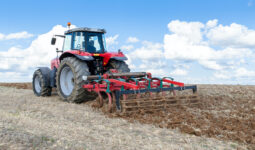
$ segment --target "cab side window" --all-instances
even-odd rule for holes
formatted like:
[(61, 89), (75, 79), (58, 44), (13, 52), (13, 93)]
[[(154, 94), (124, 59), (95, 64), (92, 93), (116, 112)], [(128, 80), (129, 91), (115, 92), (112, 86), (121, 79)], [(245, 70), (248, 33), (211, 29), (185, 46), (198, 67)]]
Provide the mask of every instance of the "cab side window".
[(70, 50), (71, 50), (71, 45), (72, 33), (69, 33), (68, 35), (67, 33), (64, 40), (63, 51)]

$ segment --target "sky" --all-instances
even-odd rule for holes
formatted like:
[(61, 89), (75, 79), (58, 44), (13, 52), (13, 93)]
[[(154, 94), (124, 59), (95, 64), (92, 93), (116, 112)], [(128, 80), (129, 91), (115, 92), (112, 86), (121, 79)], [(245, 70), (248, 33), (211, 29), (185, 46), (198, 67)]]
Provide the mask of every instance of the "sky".
[(116, 51), (120, 49), (126, 54), (129, 59), (127, 62), (132, 71), (147, 71), (158, 77), (170, 76), (177, 80), (185, 83), (206, 84), (255, 84), (255, 5), (255, 0), (181, 0), (177, 1), (171, 0), (131, 0), (127, 1), (113, 0), (92, 0), (94, 1), (82, 0), (71, 1), (59, 0), (52, 1), (46, 0), (42, 1), (22, 0), (10, 0), (1, 2), (0, 17), (1, 21), (0, 28), (0, 82), (27, 82), (31, 81), (34, 70), (39, 66), (49, 66), (50, 60), (56, 56), (55, 47), (61, 48), (61, 41), (58, 40), (56, 46), (50, 46), (51, 37), (55, 34), (62, 34), (66, 29), (67, 22), (71, 22), (74, 27), (83, 27), (102, 28), (106, 29), (107, 47), (107, 51)]

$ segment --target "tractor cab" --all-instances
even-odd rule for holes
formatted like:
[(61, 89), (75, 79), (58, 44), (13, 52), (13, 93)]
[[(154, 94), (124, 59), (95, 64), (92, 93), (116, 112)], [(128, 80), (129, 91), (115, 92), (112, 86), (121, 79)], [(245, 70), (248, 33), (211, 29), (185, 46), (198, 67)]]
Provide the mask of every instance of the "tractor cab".
[[(76, 28), (74, 29), (70, 29), (66, 31), (64, 36), (62, 35), (60, 36), (64, 38), (63, 49), (63, 51), (73, 50), (77, 50), (86, 52), (91, 53), (105, 53), (106, 51), (105, 47), (106, 45), (105, 38), (104, 34), (107, 32), (103, 29), (99, 29), (85, 28)], [(54, 39), (53, 37), (53, 40), (56, 40), (56, 38)], [(54, 36), (58, 36), (60, 35), (56, 35)]]
[(77, 28), (75, 29), (71, 29), (65, 32), (65, 38), (63, 48), (64, 51), (69, 50), (81, 50), (90, 53), (104, 53), (105, 51), (105, 37), (104, 35), (105, 31), (104, 29), (100, 29), (82, 28)]

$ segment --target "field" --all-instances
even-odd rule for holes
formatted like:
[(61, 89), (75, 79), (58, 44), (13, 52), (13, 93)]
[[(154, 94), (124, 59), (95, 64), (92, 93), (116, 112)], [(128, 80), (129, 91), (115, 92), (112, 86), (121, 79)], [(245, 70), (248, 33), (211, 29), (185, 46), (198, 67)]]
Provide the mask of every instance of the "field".
[(255, 149), (255, 86), (225, 85), (198, 85), (198, 93), (202, 103), (197, 106), (189, 107), (174, 107), (166, 111), (152, 112), (142, 112), (126, 115), (122, 115), (115, 113), (108, 113), (97, 108), (91, 107), (94, 103), (73, 104), (62, 102), (56, 94), (49, 98), (35, 97), (32, 92), (30, 83), (14, 84), (5, 84), (1, 83), (0, 92), (0, 149), (65, 149), (135, 149)]

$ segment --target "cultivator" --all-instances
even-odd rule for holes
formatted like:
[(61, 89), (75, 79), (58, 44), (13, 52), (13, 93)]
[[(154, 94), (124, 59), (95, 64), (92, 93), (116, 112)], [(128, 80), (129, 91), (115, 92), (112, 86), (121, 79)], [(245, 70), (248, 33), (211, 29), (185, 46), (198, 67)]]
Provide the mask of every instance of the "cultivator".
[[(108, 107), (109, 111), (113, 111), (113, 105), (117, 104), (116, 105), (117, 110), (125, 113), (132, 112), (136, 112), (141, 110), (146, 111), (150, 111), (167, 109), (170, 107), (178, 105), (192, 105), (198, 103), (198, 98), (196, 94), (197, 89), (197, 85), (188, 86), (184, 86), (184, 83), (174, 81), (173, 78), (169, 77), (160, 78), (152, 77), (150, 73), (142, 72), (135, 72), (119, 73), (115, 70), (111, 70), (110, 72), (103, 75), (99, 75), (83, 76), (85, 83), (82, 87), (91, 92), (92, 91), (98, 93), (100, 107), (104, 106), (103, 105), (103, 95), (107, 94), (108, 100)], [(185, 96), (177, 96), (176, 91), (181, 91), (184, 90), (192, 90), (193, 95)]]

